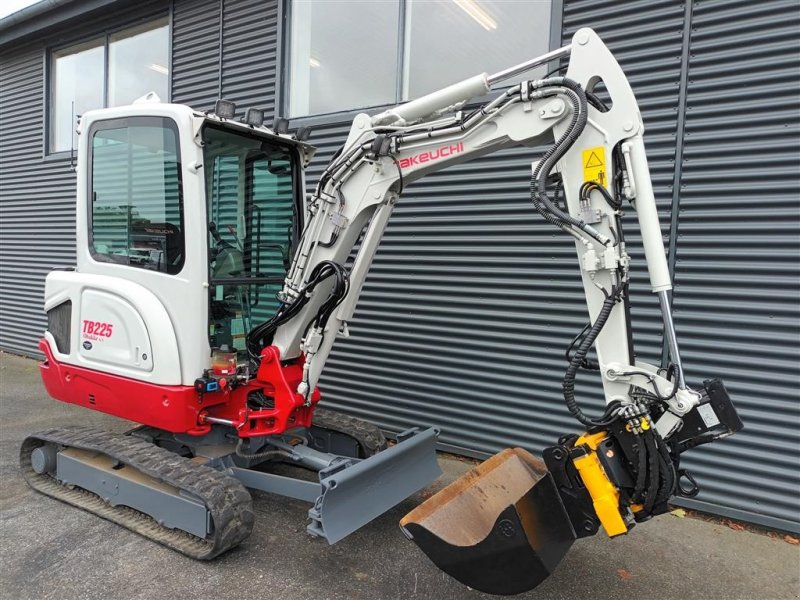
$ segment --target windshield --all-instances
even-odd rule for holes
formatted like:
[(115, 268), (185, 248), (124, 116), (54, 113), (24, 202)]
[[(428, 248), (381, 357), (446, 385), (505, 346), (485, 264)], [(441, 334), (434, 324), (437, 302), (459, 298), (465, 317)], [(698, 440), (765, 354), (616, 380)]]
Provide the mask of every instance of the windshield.
[(290, 148), (251, 136), (207, 125), (203, 131), (207, 207), (210, 281), (210, 311), (209, 334), (212, 347), (228, 346), (244, 352), (246, 332), (273, 316), (278, 304), (275, 295), (281, 288), (291, 259), (296, 229), (295, 155)]

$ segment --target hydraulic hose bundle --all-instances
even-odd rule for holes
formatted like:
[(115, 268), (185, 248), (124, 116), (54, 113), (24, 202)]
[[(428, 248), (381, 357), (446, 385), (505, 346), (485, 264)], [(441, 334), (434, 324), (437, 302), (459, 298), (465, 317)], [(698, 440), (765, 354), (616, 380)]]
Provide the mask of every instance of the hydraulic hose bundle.
[[(634, 436), (635, 458), (632, 465), (635, 469), (635, 481), (631, 499), (641, 505), (641, 517), (649, 516), (657, 506), (668, 500), (675, 490), (677, 482), (676, 468), (666, 442), (650, 425), (646, 403), (626, 404), (616, 401), (608, 404), (602, 417), (592, 418), (582, 412), (575, 395), (575, 381), (579, 369), (597, 370), (600, 363), (586, 358), (616, 305), (627, 296), (627, 283), (621, 278), (609, 291), (601, 287), (605, 298), (594, 322), (587, 324), (574, 338), (564, 354), (569, 364), (562, 382), (562, 391), (568, 411), (590, 431), (608, 429), (616, 423)], [(610, 227), (613, 241), (580, 219), (573, 217), (557, 205), (562, 181), (556, 187), (554, 200), (550, 198), (546, 189), (548, 176), (558, 162), (566, 154), (583, 132), (588, 120), (587, 95), (579, 83), (563, 77), (555, 77), (530, 83), (530, 91), (546, 95), (552, 90), (568, 98), (573, 108), (571, 120), (565, 132), (546, 152), (533, 171), (531, 181), (531, 196), (535, 208), (547, 221), (588, 244), (587, 236), (606, 246), (612, 243), (616, 246), (623, 241), (619, 218), (622, 202), (620, 195), (611, 193), (603, 186), (594, 181), (585, 181), (579, 189), (580, 200), (586, 202), (592, 192), (598, 192), (616, 214), (615, 227)], [(665, 400), (655, 385), (654, 399)]]
[(636, 434), (637, 460), (636, 480), (632, 500), (642, 505), (642, 514), (646, 516), (650, 515), (656, 506), (665, 502), (674, 494), (678, 479), (674, 461), (671, 456), (666, 442), (651, 427)]
[(248, 350), (252, 359), (257, 361), (263, 347), (270, 341), (277, 327), (295, 317), (307, 303), (313, 290), (322, 282), (333, 277), (333, 286), (328, 296), (309, 325), (316, 327), (323, 328), (336, 308), (342, 301), (346, 295), (349, 287), (348, 275), (343, 266), (332, 261), (322, 261), (312, 271), (308, 282), (298, 293), (292, 301), (281, 304), (275, 315), (269, 320), (250, 331), (247, 337)]
[(607, 426), (610, 420), (616, 418), (616, 413), (608, 414), (613, 405), (608, 406), (605, 416), (598, 420), (587, 417), (578, 406), (574, 391), (575, 379), (578, 371), (585, 363), (587, 355), (597, 337), (607, 321), (614, 307), (619, 300), (624, 287), (620, 284), (607, 294), (602, 307), (597, 317), (582, 340), (577, 349), (570, 358), (569, 365), (562, 381), (562, 390), (567, 407), (570, 412), (579, 422), (588, 427)]
[[(577, 237), (588, 236), (605, 246), (609, 244), (611, 240), (583, 221), (560, 209), (549, 196), (546, 189), (548, 176), (558, 162), (566, 154), (583, 132), (588, 120), (588, 108), (587, 95), (579, 83), (564, 77), (554, 77), (529, 83), (531, 93), (547, 94), (551, 90), (567, 96), (573, 107), (571, 120), (565, 132), (545, 153), (533, 171), (531, 179), (531, 196), (535, 208), (548, 222)], [(588, 325), (573, 341), (567, 351), (569, 365), (562, 382), (562, 390), (568, 410), (579, 422), (588, 427), (605, 426), (618, 417), (621, 406), (617, 403), (608, 404), (604, 415), (599, 419), (593, 419), (586, 416), (578, 406), (574, 391), (575, 379), (579, 368), (594, 368), (595, 364), (586, 360), (587, 355), (610, 315), (614, 307), (621, 299), (625, 292), (625, 284), (619, 283), (611, 291), (603, 290), (605, 297), (603, 305), (593, 324)], [(610, 206), (616, 210), (620, 204), (601, 186), (593, 182), (585, 182), (580, 189), (581, 198), (588, 197), (589, 192), (599, 189)], [(578, 338), (582, 338), (576, 351), (570, 356), (570, 352)]]
[(533, 203), (538, 212), (550, 223), (564, 230), (576, 228), (606, 246), (610, 241), (591, 226), (561, 210), (553, 202), (546, 191), (547, 177), (557, 163), (566, 153), (580, 136), (586, 126), (588, 114), (586, 93), (578, 83), (565, 77), (555, 77), (530, 83), (531, 91), (552, 87), (560, 87), (573, 105), (571, 121), (565, 133), (546, 152), (533, 171), (531, 181), (531, 194)]

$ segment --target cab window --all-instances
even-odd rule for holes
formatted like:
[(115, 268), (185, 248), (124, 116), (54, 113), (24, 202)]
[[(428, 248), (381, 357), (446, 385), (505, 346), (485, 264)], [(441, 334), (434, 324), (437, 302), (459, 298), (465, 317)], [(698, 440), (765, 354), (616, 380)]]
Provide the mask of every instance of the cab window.
[(212, 348), (224, 345), (244, 351), (247, 332), (273, 315), (278, 305), (275, 295), (280, 290), (292, 256), (297, 219), (295, 185), (295, 153), (289, 148), (257, 137), (207, 125), (203, 131), (208, 227), (210, 287), (209, 335)]
[(182, 201), (181, 168), (177, 127), (172, 119), (156, 117), (136, 117), (95, 123), (90, 132), (91, 156), (90, 199), (90, 250), (96, 260), (173, 274), (180, 272), (184, 262), (184, 231)]

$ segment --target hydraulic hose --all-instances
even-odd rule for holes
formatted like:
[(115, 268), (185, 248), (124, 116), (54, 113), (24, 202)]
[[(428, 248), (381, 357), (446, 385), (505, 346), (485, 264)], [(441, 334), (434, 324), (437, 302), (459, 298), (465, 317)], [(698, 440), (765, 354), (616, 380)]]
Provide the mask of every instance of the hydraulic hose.
[(665, 441), (659, 435), (655, 434), (659, 454), (662, 483), (662, 487), (657, 499), (658, 503), (666, 501), (673, 495), (677, 481), (677, 476), (674, 465)]
[(583, 363), (592, 345), (607, 321), (614, 307), (618, 300), (618, 296), (622, 288), (618, 286), (607, 295), (595, 321), (572, 356), (562, 383), (562, 390), (567, 407), (572, 415), (580, 422), (588, 427), (597, 426), (601, 423), (584, 415), (577, 403), (574, 392), (576, 374)]
[(610, 241), (582, 220), (574, 217), (563, 211), (551, 201), (546, 190), (546, 178), (555, 165), (566, 153), (582, 133), (588, 120), (588, 110), (586, 94), (582, 87), (576, 81), (562, 77), (555, 77), (540, 82), (536, 89), (543, 87), (559, 86), (569, 90), (567, 94), (573, 106), (571, 121), (565, 133), (545, 153), (534, 170), (531, 179), (531, 192), (533, 203), (539, 213), (550, 223), (564, 229), (570, 226), (575, 227), (605, 245)]
[(647, 454), (644, 437), (641, 434), (637, 436), (637, 473), (633, 496), (635, 500), (642, 502), (645, 490), (647, 471)]
[(655, 435), (651, 429), (645, 435), (645, 440), (646, 450), (648, 457), (648, 483), (644, 506), (645, 514), (650, 514), (655, 506), (657, 500), (660, 480), (659, 465), (659, 454), (656, 446)]
[(308, 283), (300, 290), (295, 300), (288, 304), (282, 304), (274, 316), (266, 322), (256, 327), (248, 333), (247, 344), (250, 355), (256, 361), (262, 347), (263, 340), (273, 334), (276, 328), (297, 315), (309, 300), (309, 295), (317, 285), (330, 277), (334, 277), (334, 286), (326, 299), (321, 305), (312, 323), (317, 326), (324, 327), (334, 310), (343, 300), (349, 288), (348, 276), (344, 268), (339, 264), (332, 261), (323, 261), (316, 265), (310, 274)]
[(240, 438), (235, 448), (235, 454), (242, 458), (250, 460), (263, 460), (281, 458), (285, 458), (288, 456), (286, 451), (274, 449), (251, 454), (243, 452), (243, 438)]

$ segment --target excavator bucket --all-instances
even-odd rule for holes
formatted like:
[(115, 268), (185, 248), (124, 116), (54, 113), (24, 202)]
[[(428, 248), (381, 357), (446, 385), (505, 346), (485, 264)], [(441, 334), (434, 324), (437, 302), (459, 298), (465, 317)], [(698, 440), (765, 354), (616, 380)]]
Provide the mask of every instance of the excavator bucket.
[(535, 587), (550, 575), (577, 538), (552, 476), (543, 462), (521, 448), (508, 448), (488, 459), (413, 510), (401, 520), (401, 528), (439, 568), (469, 587), (488, 593), (506, 595), (521, 593)]

